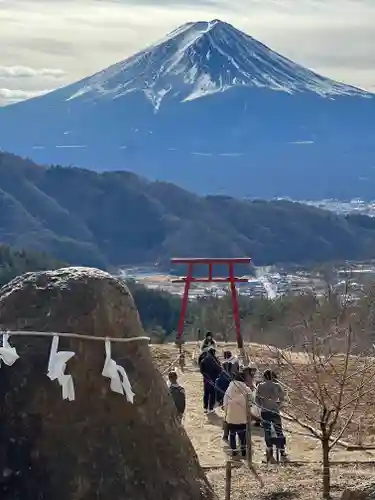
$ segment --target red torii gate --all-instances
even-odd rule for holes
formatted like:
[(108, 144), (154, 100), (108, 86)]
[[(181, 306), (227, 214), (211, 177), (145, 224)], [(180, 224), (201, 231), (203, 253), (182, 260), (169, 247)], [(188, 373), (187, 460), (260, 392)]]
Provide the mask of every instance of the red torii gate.
[[(181, 340), (183, 334), (185, 318), (187, 309), (189, 292), (191, 283), (229, 283), (231, 291), (233, 312), (236, 332), (237, 344), (239, 349), (243, 349), (243, 340), (241, 331), (236, 283), (246, 283), (249, 279), (235, 277), (234, 270), (235, 264), (250, 264), (252, 258), (246, 257), (238, 258), (175, 258), (171, 259), (172, 264), (186, 264), (188, 268), (187, 276), (172, 281), (175, 283), (185, 283), (180, 316), (178, 327), (177, 340)], [(228, 265), (228, 277), (213, 277), (213, 271), (214, 265)], [(208, 270), (208, 276), (202, 278), (194, 277), (194, 266), (199, 265), (206, 265)]]

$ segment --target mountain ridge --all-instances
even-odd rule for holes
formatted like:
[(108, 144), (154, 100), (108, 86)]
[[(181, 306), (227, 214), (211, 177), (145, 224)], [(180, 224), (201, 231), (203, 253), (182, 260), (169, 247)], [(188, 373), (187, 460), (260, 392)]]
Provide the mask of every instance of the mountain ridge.
[[(218, 92), (223, 92), (233, 87), (244, 87), (267, 88), (288, 93), (301, 92), (313, 92), (323, 97), (341, 95), (358, 95), (362, 97), (369, 97), (370, 93), (354, 87), (325, 78), (292, 62), (253, 38), (241, 32), (229, 24), (218, 20), (206, 22), (187, 23), (173, 31), (162, 40), (126, 59), (80, 82), (83, 86), (66, 100), (78, 99), (87, 94), (93, 99), (102, 97), (107, 94), (114, 99), (120, 98), (128, 92), (143, 91), (157, 112), (162, 101), (169, 92), (173, 92), (173, 97), (182, 97), (181, 102), (197, 99)], [(170, 78), (182, 76), (187, 89), (179, 81), (176, 91)], [(137, 76), (126, 76), (129, 71), (135, 71)], [(269, 62), (274, 62), (273, 68)], [(113, 86), (109, 85), (114, 80)]]
[(129, 58), (92, 76), (46, 95), (0, 109), (0, 147), (43, 164), (73, 165), (94, 170), (129, 170), (150, 179), (171, 182), (201, 195), (215, 192), (240, 197), (312, 199), (360, 197), (371, 200), (375, 187), (375, 171), (373, 161), (375, 154), (374, 132), (375, 95), (321, 76), (283, 57), (256, 40), (224, 22), (187, 23), (164, 39)]
[(341, 217), (323, 210), (287, 201), (237, 200), (228, 196), (198, 196), (170, 183), (150, 181), (128, 172), (110, 172), (98, 173), (83, 169), (63, 167), (43, 167), (6, 153), (0, 153), (0, 240), (7, 245), (46, 253), (75, 265), (85, 265), (105, 268), (122, 265), (153, 264), (163, 269), (169, 269), (170, 258), (177, 255), (184, 257), (236, 257), (249, 254), (256, 265), (294, 262), (299, 263), (375, 258), (375, 221), (366, 217)]

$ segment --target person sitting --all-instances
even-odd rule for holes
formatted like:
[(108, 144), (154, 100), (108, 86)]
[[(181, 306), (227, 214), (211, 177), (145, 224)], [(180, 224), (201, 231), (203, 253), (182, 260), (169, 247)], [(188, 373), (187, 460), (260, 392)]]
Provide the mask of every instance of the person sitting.
[(202, 343), (201, 346), (201, 352), (208, 352), (206, 351), (210, 348), (214, 348), (216, 351), (216, 341), (214, 340), (212, 332), (208, 331), (205, 336), (205, 338)]
[(232, 452), (234, 458), (238, 456), (236, 438), (238, 436), (240, 443), (240, 449), (242, 457), (246, 457), (246, 433), (248, 418), (248, 413), (249, 405), (251, 405), (252, 392), (250, 388), (246, 385), (243, 373), (242, 371), (235, 373), (234, 380), (230, 382), (229, 386), (225, 394), (224, 399), (225, 421), (227, 422), (229, 433), (229, 441)]
[(174, 403), (176, 407), (178, 420), (181, 422), (183, 418), (185, 412), (186, 406), (186, 396), (184, 388), (180, 385), (178, 381), (178, 377), (176, 371), (172, 371), (168, 373), (169, 385), (169, 392), (173, 399)]
[[(280, 384), (278, 383), (276, 375), (272, 370), (268, 369), (263, 374), (264, 381), (259, 383), (256, 389), (255, 400), (256, 404), (260, 407), (266, 446), (266, 452), (267, 462), (274, 463), (273, 449), (275, 444), (280, 453), (280, 458), (286, 461), (286, 455), (285, 448), (286, 442), (282, 427), (282, 423), (280, 413), (280, 406), (284, 400), (284, 392)], [(276, 440), (272, 435), (272, 425), (276, 434)]]
[(205, 352), (201, 355), (200, 360), (200, 371), (203, 377), (203, 404), (205, 413), (211, 413), (214, 411), (216, 399), (215, 388), (215, 382), (222, 370), (221, 364), (216, 356), (216, 350), (212, 347)]

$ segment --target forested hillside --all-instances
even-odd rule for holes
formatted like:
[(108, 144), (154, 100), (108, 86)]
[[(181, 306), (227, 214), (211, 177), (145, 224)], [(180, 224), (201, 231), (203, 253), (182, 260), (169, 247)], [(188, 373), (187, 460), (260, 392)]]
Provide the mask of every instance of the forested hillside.
[(375, 224), (366, 218), (343, 217), (313, 207), (286, 201), (250, 201), (221, 196), (199, 197), (172, 184), (148, 181), (128, 172), (113, 172), (99, 173), (77, 168), (43, 167), (10, 154), (0, 152), (0, 241), (16, 247), (45, 252), (70, 263), (101, 267), (150, 263), (168, 267), (170, 256), (251, 256), (256, 265), (280, 263), (307, 263), (351, 259), (375, 258)]
[(54, 269), (65, 266), (65, 263), (45, 254), (29, 251), (15, 249), (3, 244), (0, 244), (0, 286), (2, 286), (18, 275), (21, 275), (27, 272), (43, 270)]

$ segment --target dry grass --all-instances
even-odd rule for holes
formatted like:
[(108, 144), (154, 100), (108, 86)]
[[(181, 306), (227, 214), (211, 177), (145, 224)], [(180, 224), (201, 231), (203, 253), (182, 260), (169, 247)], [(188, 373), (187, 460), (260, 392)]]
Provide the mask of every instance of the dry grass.
[[(321, 458), (320, 443), (309, 436), (307, 432), (294, 423), (285, 422), (288, 452), (293, 461), (308, 462), (316, 462), (297, 466), (292, 464), (284, 466), (268, 466), (262, 463), (264, 452), (263, 435), (261, 429), (253, 428), (253, 438), (254, 460), (265, 484), (265, 489), (261, 489), (255, 478), (244, 465), (233, 472), (232, 500), (241, 500), (253, 498), (276, 500), (296, 498), (311, 499), (320, 498), (320, 467), (319, 463)], [(228, 456), (221, 440), (222, 415), (218, 409), (215, 416), (209, 418), (204, 415), (202, 408), (202, 384), (201, 377), (193, 360), (198, 350), (196, 343), (189, 343), (184, 346), (186, 353), (186, 368), (184, 373), (180, 374), (180, 381), (186, 388), (188, 406), (184, 426), (198, 454), (201, 465), (207, 469), (207, 475), (220, 499), (224, 499), (224, 466)], [(373, 477), (374, 467), (369, 465), (352, 465), (332, 467), (333, 494), (337, 497), (347, 487)], [(160, 371), (164, 372), (171, 367), (177, 366), (178, 349), (173, 345), (163, 345), (161, 346), (151, 346), (152, 355)], [(341, 447), (336, 447), (332, 452), (331, 459), (337, 461), (375, 461), (375, 452), (349, 452)], [(262, 366), (275, 365), (276, 361), (265, 346), (251, 345), (251, 358)], [(375, 440), (375, 408), (369, 402), (364, 402), (363, 413), (365, 429), (370, 434), (366, 441)], [(219, 344), (219, 354), (222, 348), (229, 348), (236, 352), (235, 344)], [(289, 379), (287, 384), (296, 385), (296, 380)], [(295, 362), (303, 359), (297, 352)], [(347, 438), (354, 437), (355, 433), (349, 434)], [(285, 375), (281, 368), (281, 378)]]
[[(320, 469), (318, 465), (303, 466), (295, 467), (291, 465), (282, 467), (261, 465), (258, 469), (266, 485), (261, 489), (250, 472), (245, 467), (233, 471), (232, 488), (232, 500), (282, 500), (297, 499), (310, 500), (321, 499), (321, 488)], [(332, 471), (333, 477), (332, 494), (333, 498), (340, 498), (341, 494), (345, 489), (364, 482), (373, 476), (374, 471), (373, 466), (364, 467), (360, 466), (333, 466)], [(223, 471), (214, 470), (207, 473), (209, 479), (220, 499), (224, 499), (224, 492), (225, 484)]]

